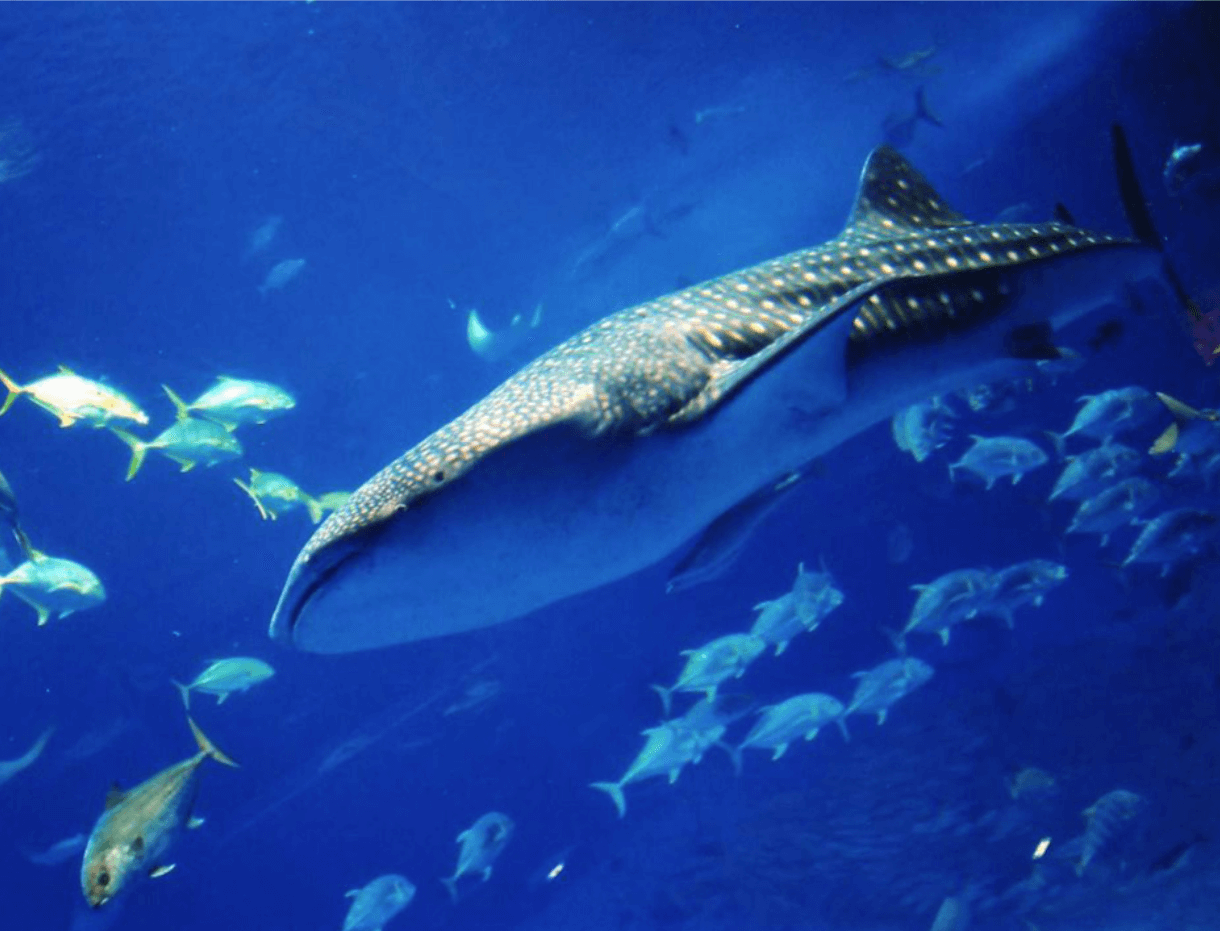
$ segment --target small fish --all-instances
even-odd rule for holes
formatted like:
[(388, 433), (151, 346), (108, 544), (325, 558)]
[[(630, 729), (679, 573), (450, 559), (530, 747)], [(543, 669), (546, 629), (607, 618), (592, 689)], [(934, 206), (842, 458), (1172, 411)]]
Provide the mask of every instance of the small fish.
[(1084, 403), (1068, 430), (1058, 436), (1058, 445), (1062, 445), (1067, 438), (1074, 435), (1083, 435), (1105, 442), (1117, 435), (1140, 426), (1155, 416), (1159, 410), (1159, 405), (1152, 393), (1141, 387), (1133, 386), (1119, 389), (1112, 389), (1096, 395), (1084, 395), (1077, 400)]
[(511, 838), (515, 825), (507, 815), (493, 811), (482, 816), (468, 829), (461, 832), (457, 837), (459, 852), (454, 874), (450, 877), (442, 880), (454, 901), (457, 902), (457, 880), (464, 875), (479, 873), (485, 883), (490, 878), (494, 862), (501, 854)]
[(1009, 628), (1014, 627), (1013, 612), (1018, 608), (1028, 604), (1040, 607), (1047, 593), (1065, 581), (1068, 575), (1068, 567), (1043, 559), (1032, 559), (1013, 565), (994, 574), (989, 585), (989, 596), (985, 612), (1000, 616)]
[(695, 112), (693, 121), (697, 126), (710, 121), (739, 115), (747, 112), (747, 107), (743, 105), (719, 105), (705, 108)]
[(628, 784), (659, 776), (666, 776), (670, 784), (675, 783), (681, 771), (687, 764), (697, 762), (701, 757), (698, 738), (691, 730), (674, 721), (666, 721), (655, 727), (644, 730), (641, 734), (647, 738), (645, 744), (622, 777), (616, 782), (591, 782), (591, 787), (607, 793), (613, 802), (620, 818), (625, 817), (626, 801), (622, 789)]
[(296, 400), (288, 391), (271, 383), (220, 376), (215, 385), (205, 391), (189, 405), (167, 386), (161, 386), (175, 407), (178, 420), (185, 421), (193, 414), (220, 424), (230, 430), (245, 424), (262, 424), (295, 408)]
[(54, 843), (44, 849), (37, 851), (23, 851), (23, 855), (30, 863), (41, 866), (50, 867), (61, 865), (76, 857), (86, 848), (87, 836), (78, 833)]
[(32, 559), (36, 552), (32, 546), (28, 537), (20, 524), (17, 502), (11, 485), (4, 475), (0, 472), (0, 522), (7, 524), (15, 539), (27, 559)]
[(661, 698), (665, 713), (669, 714), (673, 692), (704, 692), (707, 697), (714, 698), (718, 686), (729, 678), (740, 678), (749, 666), (763, 651), (767, 644), (763, 639), (752, 634), (731, 634), (716, 639), (697, 649), (680, 651), (687, 659), (683, 669), (674, 685), (667, 688), (659, 685), (651, 686)]
[(232, 657), (212, 661), (187, 685), (175, 681), (174, 685), (179, 689), (185, 706), (189, 709), (190, 692), (195, 691), (216, 696), (218, 705), (223, 703), (229, 695), (235, 692), (243, 692), (275, 675), (274, 669), (264, 661), (249, 657)]
[(271, 215), (266, 218), (250, 233), (246, 250), (243, 258), (248, 259), (267, 250), (276, 238), (283, 221), (283, 216)]
[(61, 427), (70, 427), (79, 421), (97, 428), (124, 421), (145, 425), (149, 422), (147, 416), (134, 402), (117, 390), (78, 375), (62, 365), (57, 373), (37, 380), (25, 386), (19, 385), (0, 370), (0, 381), (8, 393), (0, 409), (0, 414), (5, 413), (17, 397), (23, 395), (58, 418)]
[(953, 438), (952, 421), (959, 415), (944, 401), (937, 396), (929, 400), (905, 408), (894, 415), (891, 422), (892, 435), (899, 449), (910, 453), (917, 462), (923, 462), (936, 450), (941, 448)]
[(542, 321), (543, 306), (540, 302), (535, 308), (531, 316), (527, 319), (521, 314), (515, 314), (511, 319), (508, 327), (500, 331), (493, 331), (487, 327), (479, 315), (477, 310), (472, 308), (468, 313), (466, 328), (466, 336), (468, 345), (475, 354), (487, 361), (499, 361), (525, 348)]
[(897, 57), (878, 56), (878, 64), (887, 70), (899, 72), (908, 72), (918, 68), (934, 56), (938, 51), (938, 47), (934, 45), (926, 48), (913, 50)]
[(209, 466), (241, 457), (243, 449), (236, 436), (214, 421), (189, 418), (176, 422), (151, 441), (144, 441), (125, 431), (113, 427), (111, 431), (132, 449), (132, 455), (125, 479), (131, 481), (142, 465), (149, 450), (156, 450), (179, 465), (182, 472), (189, 471), (199, 464)]
[(346, 897), (353, 899), (343, 925), (343, 931), (380, 931), (388, 921), (406, 908), (415, 896), (416, 887), (402, 875), (388, 874), (376, 878), (364, 886), (346, 893)]
[(1027, 797), (1047, 794), (1055, 790), (1057, 784), (1055, 778), (1044, 770), (1037, 767), (1025, 767), (1010, 777), (1007, 781), (1007, 786), (1012, 799), (1017, 800)]
[(1087, 360), (1079, 353), (1067, 347), (1057, 347), (1059, 355), (1053, 359), (1040, 359), (1035, 362), (1035, 366), (1043, 378), (1052, 384), (1056, 383), (1058, 378), (1075, 373), (1083, 367)]
[(52, 615), (62, 618), (102, 603), (106, 597), (104, 586), (96, 574), (84, 566), (73, 561), (36, 553), (35, 557), (20, 564), (0, 579), (0, 594), (8, 588), (37, 611), (39, 627), (45, 625)]
[(1158, 488), (1145, 478), (1134, 476), (1122, 480), (1081, 503), (1065, 533), (1095, 533), (1101, 535), (1101, 546), (1107, 546), (1110, 534), (1140, 518), (1161, 497)]
[(259, 294), (265, 297), (269, 292), (279, 290), (283, 288), (298, 276), (307, 264), (304, 258), (282, 260), (268, 271), (264, 280), (258, 289)]
[(39, 736), (28, 750), (17, 758), (9, 760), (0, 760), (0, 786), (1, 786), (32, 765), (41, 755), (54, 730), (53, 726), (49, 727)]
[(802, 737), (808, 741), (814, 739), (822, 727), (833, 722), (841, 729), (845, 741), (850, 739), (844, 719), (846, 710), (842, 702), (832, 696), (819, 693), (809, 693), (795, 696), (778, 704), (760, 708), (760, 718), (741, 744), (739, 749), (754, 747), (773, 750), (772, 761), (777, 760), (783, 756), (792, 741)]
[(1076, 867), (1076, 873), (1079, 877), (1094, 859), (1107, 848), (1120, 840), (1135, 819), (1146, 810), (1147, 802), (1141, 795), (1122, 789), (1117, 789), (1103, 795), (1083, 813), (1087, 823), (1081, 855)]
[(1145, 523), (1122, 566), (1126, 567), (1134, 563), (1162, 563), (1162, 576), (1167, 575), (1172, 565), (1198, 553), (1215, 538), (1220, 527), (1220, 518), (1208, 511), (1190, 508), (1180, 508), (1162, 514)]
[(307, 494), (289, 478), (279, 473), (267, 472), (251, 468), (249, 484), (234, 478), (234, 483), (250, 496), (263, 519), (274, 519), (299, 507), (305, 508), (314, 524), (319, 523), (326, 510), (321, 501)]
[(238, 765), (214, 746), (192, 720), (187, 718), (200, 752), (159, 772), (126, 793), (115, 787), (108, 793), (104, 811), (90, 834), (81, 869), (81, 886), (85, 899), (92, 908), (99, 908), (118, 895), (143, 873), (155, 878), (170, 872), (174, 865), (164, 859), (180, 830), (190, 822), (197, 789), (199, 768), (207, 757), (232, 768)]
[(854, 695), (844, 714), (864, 713), (877, 715), (878, 724), (884, 724), (889, 709), (898, 701), (930, 680), (934, 674), (933, 668), (921, 660), (911, 657), (904, 657), (883, 662), (872, 669), (855, 673), (853, 677), (859, 679)]
[(844, 595), (834, 585), (833, 579), (828, 572), (814, 573), (806, 572), (801, 562), (792, 590), (776, 599), (759, 603), (753, 609), (759, 613), (749, 633), (763, 640), (766, 644), (775, 646), (775, 656), (782, 654), (792, 638), (803, 632), (813, 632), (827, 615), (843, 603)]
[(1177, 144), (1172, 150), (1165, 163), (1162, 176), (1166, 190), (1172, 197), (1180, 197), (1185, 193), (1199, 175), (1202, 167), (1204, 146), (1199, 143), (1194, 144)]
[(1056, 481), (1048, 498), (1049, 502), (1061, 498), (1069, 500), (1085, 500), (1103, 491), (1117, 481), (1136, 471), (1141, 463), (1141, 456), (1136, 450), (1118, 442), (1106, 442), (1101, 446), (1077, 455), (1067, 457), (1067, 464)]
[(905, 654), (905, 638), (911, 633), (917, 631), (937, 634), (945, 646), (949, 643), (951, 628), (957, 624), (975, 618), (986, 603), (990, 595), (991, 575), (987, 569), (963, 569), (949, 572), (926, 584), (917, 584), (910, 587), (919, 594), (907, 623), (900, 633), (887, 632), (898, 651)]
[(1039, 446), (1025, 439), (1013, 437), (986, 437), (971, 435), (974, 444), (958, 461), (949, 466), (950, 479), (955, 479), (955, 470), (962, 469), (973, 473), (985, 482), (986, 489), (990, 490), (998, 478), (1011, 476), (1012, 484), (1017, 484), (1023, 475), (1045, 464), (1049, 459)]
[(924, 87), (920, 86), (915, 92), (914, 110), (909, 114), (901, 116), (892, 115), (887, 117), (882, 125), (885, 142), (897, 149), (903, 148), (913, 141), (917, 125), (922, 121), (940, 128), (944, 128), (944, 124), (927, 106)]

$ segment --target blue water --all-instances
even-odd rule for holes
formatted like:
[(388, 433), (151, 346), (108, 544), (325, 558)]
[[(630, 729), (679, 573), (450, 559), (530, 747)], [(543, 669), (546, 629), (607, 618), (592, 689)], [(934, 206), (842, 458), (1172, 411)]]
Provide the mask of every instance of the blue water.
[[(290, 416), (241, 431), (244, 461), (183, 474), (156, 455), (126, 484), (127, 449), (105, 430), (65, 429), (25, 400), (0, 419), (0, 460), (36, 546), (94, 568), (109, 593), (105, 605), (41, 628), (17, 598), (0, 599), (0, 759), (18, 756), (48, 723), (57, 729), (42, 759), (0, 789), (0, 928), (114, 927), (124, 929), (341, 928), (350, 890), (387, 871), (407, 875), (420, 892), (391, 928), (928, 928), (940, 899), (976, 888), (993, 897), (1027, 875), (1034, 841), (1080, 833), (1080, 811), (1110, 788), (1129, 787), (1151, 800), (1154, 814), (1134, 857), (1145, 867), (1061, 891), (1062, 911), (1028, 912), (1039, 927), (1147, 927), (1166, 914), (1187, 928), (1218, 861), (1206, 844), (1169, 883), (1149, 877), (1155, 857), (1220, 829), (1214, 790), (1217, 636), (1205, 586), (1215, 553), (1184, 580), (1145, 568), (1119, 574), (1091, 538), (1062, 536), (1071, 509), (1045, 505), (1053, 467), (989, 492), (947, 478), (970, 433), (1040, 435), (1067, 427), (1078, 395), (1134, 383), (1216, 408), (1216, 368), (1204, 368), (1167, 297), (1121, 317), (1118, 341), (1090, 350), (1087, 366), (1003, 414), (965, 418), (954, 444), (917, 466), (880, 425), (831, 453), (721, 579), (665, 597), (666, 563), (509, 625), (365, 654), (318, 657), (272, 645), (265, 630), (286, 571), (311, 530), (302, 512), (265, 523), (231, 480), (251, 466), (287, 473), (311, 492), (350, 489), (503, 380), (517, 364), (619, 307), (833, 237), (842, 228), (863, 159), (922, 84), (943, 128), (920, 124), (904, 151), (960, 211), (982, 221), (1023, 202), (1035, 221), (1063, 201), (1086, 228), (1125, 231), (1106, 135), (1115, 119), (1126, 124), (1150, 204), (1191, 291), (1217, 307), (1215, 191), (1171, 200), (1159, 172), (1175, 141), (1217, 146), (1216, 16), (1208, 5), (368, 5), (320, 4), (7, 5), (0, 9), (0, 125), (14, 120), (39, 157), (29, 173), (0, 185), (0, 368), (25, 383), (65, 365), (138, 398), (160, 430), (174, 415), (160, 385), (193, 397), (221, 373), (285, 385), (299, 402)], [(848, 697), (854, 673), (891, 655), (880, 627), (903, 623), (914, 584), (966, 565), (1002, 566), (1036, 556), (1063, 560), (1072, 578), (1011, 631), (980, 623), (943, 649), (931, 638), (916, 650), (938, 673), (880, 728), (856, 718), (850, 746), (832, 730), (774, 764), (750, 754), (740, 779), (716, 750), (671, 787), (658, 780), (629, 787), (626, 820), (586, 784), (621, 774), (659, 711), (649, 683), (673, 681), (681, 650), (749, 625), (752, 605), (787, 589), (797, 562), (824, 559), (847, 600), (819, 631), (755, 665), (739, 685), (762, 703), (812, 689)], [(83, 919), (77, 862), (42, 868), (21, 854), (93, 827), (110, 784), (132, 785), (194, 751), (171, 680), (192, 677), (207, 659), (243, 653), (268, 660), (278, 675), (220, 707), (196, 695), (199, 723), (242, 768), (204, 767), (197, 811), (208, 821), (175, 849), (176, 872)], [(511, 813), (518, 829), (486, 887), (472, 881), (455, 907), (437, 880), (453, 872), (456, 834), (489, 809)], [(543, 322), (517, 357), (489, 364), (465, 344), (465, 311), (475, 306), (493, 329), (543, 303)], [(1010, 809), (1004, 776), (1030, 764), (1052, 771), (1061, 788), (1050, 806), (997, 839), (986, 814)], [(572, 271), (617, 219), (642, 203), (658, 227), (612, 243)], [(304, 271), (280, 290), (258, 291), (277, 261), (305, 257)], [(992, 903), (975, 927), (1023, 928), (1016, 907)], [(283, 223), (267, 249), (248, 256), (249, 235), (272, 215)], [(876, 60), (931, 48), (926, 66), (893, 73)], [(909, 559), (890, 558), (886, 541), (903, 526), (914, 544)], [(563, 850), (569, 867), (554, 883), (535, 880)], [(1192, 586), (1191, 609), (1170, 608)]]

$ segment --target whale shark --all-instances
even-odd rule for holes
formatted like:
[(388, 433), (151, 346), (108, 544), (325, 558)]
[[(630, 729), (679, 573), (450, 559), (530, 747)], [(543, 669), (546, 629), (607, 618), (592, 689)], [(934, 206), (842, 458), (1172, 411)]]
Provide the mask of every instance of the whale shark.
[(500, 624), (635, 573), (665, 558), (738, 503), (914, 402), (964, 387), (1029, 373), (1038, 360), (1056, 357), (1055, 332), (1098, 307), (1123, 303), (1129, 283), (1159, 276), (1163, 262), (1157, 243), (1084, 229), (1069, 223), (975, 223), (958, 213), (898, 151), (884, 144), (867, 156), (847, 224), (837, 238), (611, 314), (540, 356), (368, 480), (312, 534), (290, 569), (269, 627), (273, 639), (308, 652), (335, 653), (372, 649)]

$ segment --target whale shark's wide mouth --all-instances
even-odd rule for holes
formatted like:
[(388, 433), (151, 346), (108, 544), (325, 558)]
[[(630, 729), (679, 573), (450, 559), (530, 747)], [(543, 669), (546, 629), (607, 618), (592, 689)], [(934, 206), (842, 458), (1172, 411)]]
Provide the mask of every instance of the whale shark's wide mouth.
[(366, 544), (366, 539), (373, 531), (366, 532), (334, 542), (314, 554), (306, 561), (295, 564), (282, 591), (271, 620), (269, 633), (272, 639), (288, 646), (301, 647), (302, 620), (307, 614), (311, 601), (343, 568), (357, 557)]

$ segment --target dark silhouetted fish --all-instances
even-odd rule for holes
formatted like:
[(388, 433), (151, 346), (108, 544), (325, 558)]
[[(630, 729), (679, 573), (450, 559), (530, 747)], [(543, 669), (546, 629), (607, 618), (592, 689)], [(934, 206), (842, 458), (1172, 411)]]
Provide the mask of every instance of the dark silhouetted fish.
[(1156, 276), (1164, 263), (1156, 245), (1057, 223), (979, 225), (956, 213), (898, 152), (883, 145), (867, 158), (851, 219), (839, 237), (616, 313), (547, 352), (370, 479), (314, 532), (291, 569), (270, 625), (273, 638), (311, 652), (341, 652), (375, 648), (498, 624), (631, 574), (660, 560), (745, 498), (912, 403), (967, 386), (1031, 373), (1031, 359), (1054, 356), (1053, 331), (1112, 301), (1128, 281)]

